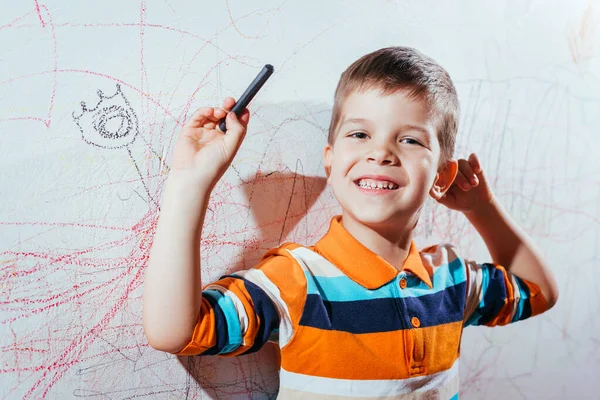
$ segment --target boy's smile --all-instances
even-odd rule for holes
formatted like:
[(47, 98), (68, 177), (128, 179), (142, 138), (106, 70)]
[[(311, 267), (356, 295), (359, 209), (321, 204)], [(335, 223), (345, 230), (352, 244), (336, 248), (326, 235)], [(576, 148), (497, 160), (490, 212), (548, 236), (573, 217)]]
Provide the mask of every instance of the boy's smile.
[(394, 191), (399, 190), (401, 187), (397, 181), (392, 178), (385, 175), (365, 175), (353, 182), (360, 188), (360, 190), (366, 194), (373, 195), (383, 195), (390, 194)]
[(342, 207), (344, 224), (357, 223), (379, 230), (388, 228), (400, 231), (414, 228), (421, 209), (436, 180), (440, 149), (430, 108), (426, 101), (413, 97), (405, 89), (385, 96), (378, 90), (373, 89), (360, 92), (354, 91), (345, 99), (340, 120), (332, 143), (326, 146), (324, 155), (329, 184)]

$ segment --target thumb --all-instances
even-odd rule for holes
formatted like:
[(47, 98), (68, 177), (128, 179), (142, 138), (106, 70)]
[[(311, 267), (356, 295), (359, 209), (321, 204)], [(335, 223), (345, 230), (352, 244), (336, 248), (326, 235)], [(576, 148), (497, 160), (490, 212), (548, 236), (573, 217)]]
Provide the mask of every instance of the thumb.
[(241, 143), (245, 135), (246, 130), (244, 126), (242, 125), (234, 112), (229, 112), (226, 117), (226, 124), (227, 128), (226, 133), (224, 136), (224, 140), (232, 149), (237, 149)]

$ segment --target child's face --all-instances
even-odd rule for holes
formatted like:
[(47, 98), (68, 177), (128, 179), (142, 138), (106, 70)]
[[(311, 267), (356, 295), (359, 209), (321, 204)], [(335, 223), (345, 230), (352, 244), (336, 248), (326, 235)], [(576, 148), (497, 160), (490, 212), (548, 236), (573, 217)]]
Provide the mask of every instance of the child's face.
[(351, 93), (343, 104), (340, 121), (332, 144), (325, 147), (324, 161), (329, 183), (343, 210), (343, 218), (351, 218), (362, 224), (376, 227), (395, 226), (399, 223), (416, 223), (421, 209), (428, 195), (440, 197), (451, 182), (445, 182), (437, 171), (440, 149), (433, 121), (429, 114), (429, 108), (425, 101), (409, 98), (403, 90), (390, 95), (383, 95), (377, 90)]

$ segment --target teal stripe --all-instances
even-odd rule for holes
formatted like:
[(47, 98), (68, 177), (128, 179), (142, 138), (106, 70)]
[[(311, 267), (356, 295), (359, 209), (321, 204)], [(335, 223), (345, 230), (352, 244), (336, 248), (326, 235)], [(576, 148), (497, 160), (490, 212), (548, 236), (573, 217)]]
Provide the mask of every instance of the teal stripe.
[(479, 306), (479, 308), (484, 308), (485, 304), (484, 300), (485, 298), (485, 294), (488, 288), (489, 284), (489, 268), (484, 265), (481, 266), (482, 276), (482, 281), (481, 294), (482, 292), (481, 300)]
[(457, 393), (449, 400), (458, 400), (459, 398), (459, 393)]
[(228, 342), (223, 348), (219, 354), (228, 353), (237, 349), (242, 344), (241, 328), (237, 311), (232, 300), (228, 296), (224, 295), (219, 291), (214, 289), (203, 290), (202, 294), (212, 297), (217, 303), (224, 313), (227, 322)]
[(398, 297), (397, 291), (393, 290), (399, 284), (399, 280), (404, 276), (407, 281), (407, 285), (406, 289), (400, 291), (400, 298), (418, 297), (424, 295), (428, 295), (442, 291), (448, 288), (466, 281), (466, 273), (462, 259), (458, 258), (449, 264), (441, 266), (436, 270), (432, 278), (433, 288), (431, 289), (423, 282), (413, 275), (408, 275), (401, 273), (393, 280), (387, 284), (375, 290), (370, 290), (363, 287), (346, 276), (330, 277), (316, 276), (311, 275), (309, 270), (304, 272), (307, 279), (307, 286), (308, 294), (318, 294), (322, 296), (324, 300), (333, 301), (354, 301), (378, 299), (385, 298)]
[(477, 326), (475, 325), (479, 325), (479, 321), (482, 315), (481, 314), (479, 311), (479, 309), (475, 309), (473, 313), (471, 315), (467, 320), (464, 325), (466, 327), (472, 325)]

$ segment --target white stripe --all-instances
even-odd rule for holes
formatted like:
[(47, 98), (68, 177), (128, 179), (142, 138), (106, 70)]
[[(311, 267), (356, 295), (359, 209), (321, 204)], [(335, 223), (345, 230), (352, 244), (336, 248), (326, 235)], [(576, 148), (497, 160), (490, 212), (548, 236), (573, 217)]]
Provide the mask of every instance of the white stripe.
[(283, 388), (323, 395), (355, 397), (374, 397), (419, 394), (423, 395), (427, 392), (432, 391), (439, 392), (443, 390), (449, 394), (448, 398), (458, 392), (459, 374), (459, 359), (457, 359), (451, 368), (434, 374), (404, 379), (380, 380), (358, 380), (340, 379), (319, 377), (290, 372), (281, 367), (280, 372), (280, 393)]
[(288, 307), (284, 300), (282, 299), (279, 288), (268, 278), (264, 272), (258, 269), (252, 268), (253, 269), (240, 271), (236, 272), (235, 275), (242, 277), (248, 280), (258, 286), (269, 296), (277, 310), (280, 318), (279, 333), (279, 347), (282, 348), (289, 342), (294, 332)]
[(347, 276), (328, 260), (317, 253), (307, 248), (300, 247), (288, 251), (296, 260), (305, 271), (309, 271), (313, 276), (322, 277), (336, 277)]
[[(205, 287), (205, 290), (212, 289), (216, 290), (220, 292), (224, 295), (229, 297), (233, 302), (239, 318), (241, 333), (243, 338), (247, 330), (248, 324), (248, 317), (242, 302), (235, 293), (219, 285), (215, 284), (210, 284)], [(246, 345), (246, 342), (243, 344)]]
[(482, 288), (482, 275), (480, 266), (474, 262), (465, 260), (465, 267), (467, 270), (467, 291), (464, 318), (464, 322), (465, 324), (479, 305), (483, 297)]
[(451, 244), (439, 244), (432, 249), (427, 252), (420, 252), (421, 259), (424, 265), (428, 265), (434, 269), (443, 266), (451, 264), (455, 260), (459, 258), (454, 248)]
[(509, 323), (512, 321), (517, 311), (520, 298), (521, 298), (521, 294), (519, 286), (516, 280), (516, 278), (513, 274), (509, 273), (508, 275), (510, 276), (514, 294), (514, 299), (511, 312)]

